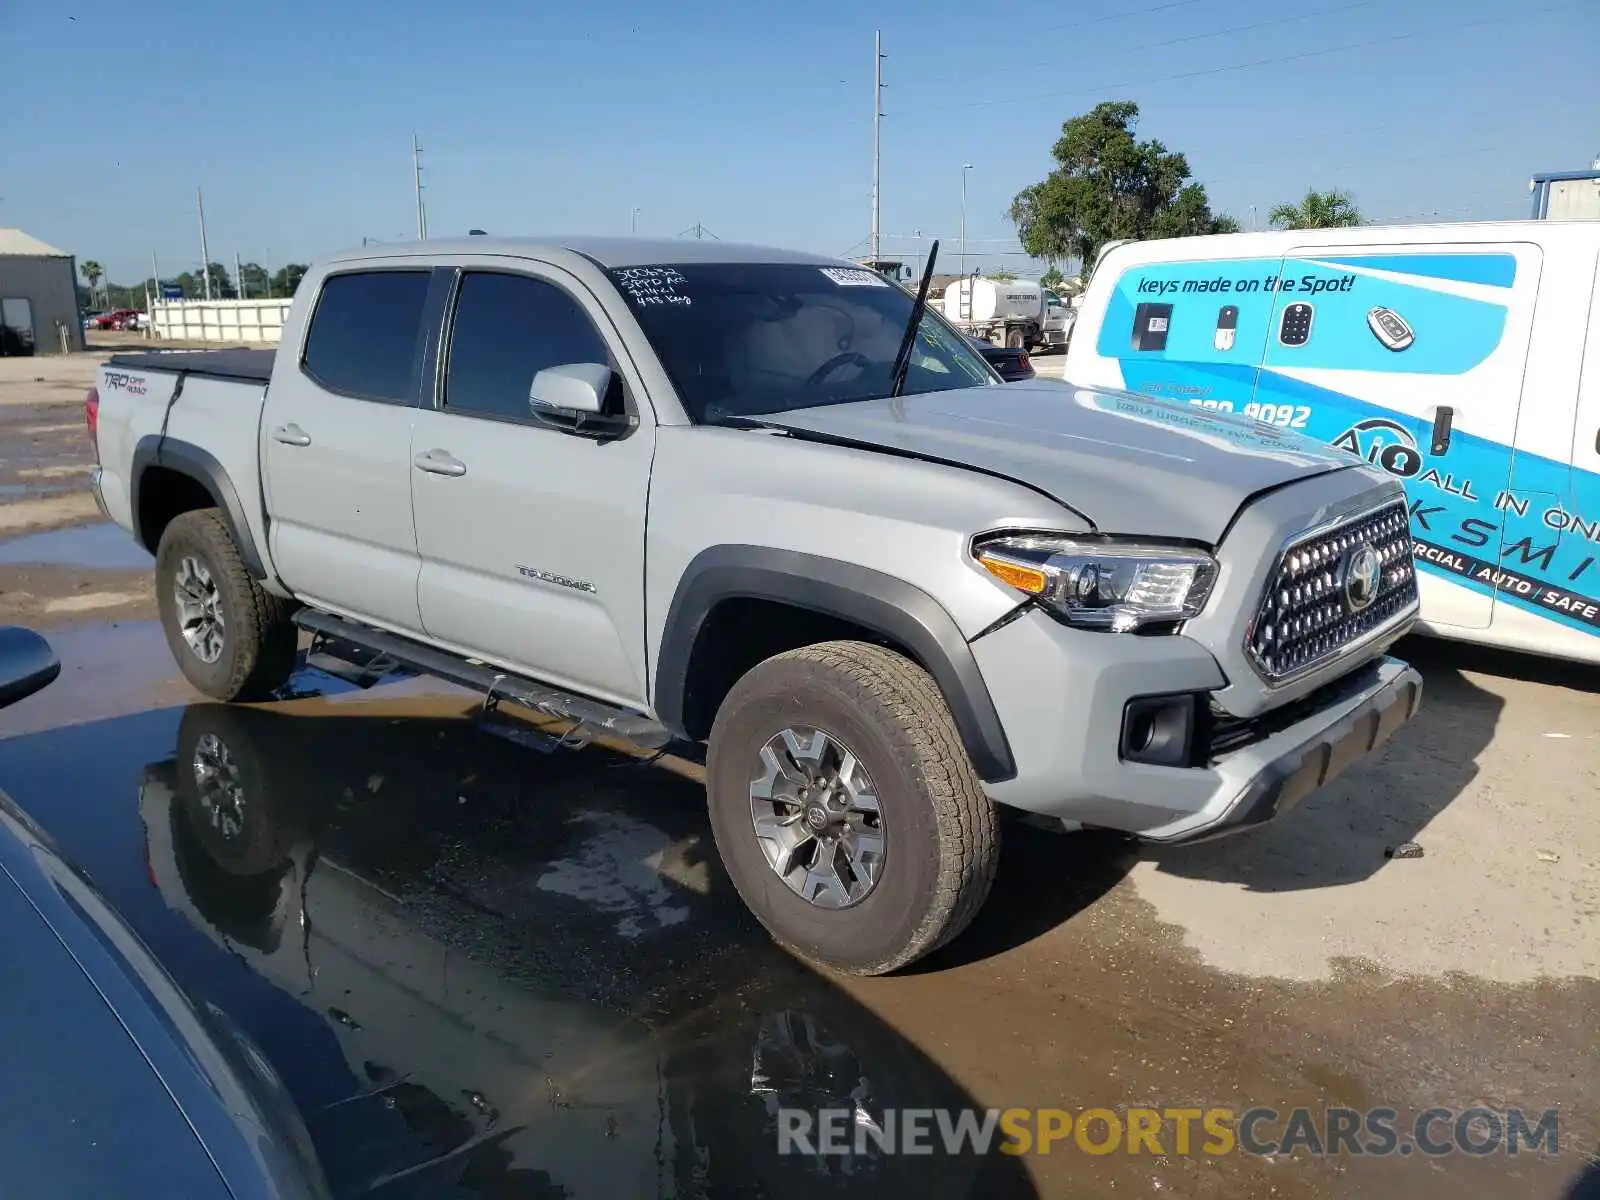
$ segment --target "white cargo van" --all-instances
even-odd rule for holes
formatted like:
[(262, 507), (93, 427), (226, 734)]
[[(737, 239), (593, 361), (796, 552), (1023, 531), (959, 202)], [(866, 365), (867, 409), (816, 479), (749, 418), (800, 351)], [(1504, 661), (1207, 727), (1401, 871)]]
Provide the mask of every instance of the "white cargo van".
[(1360, 456), (1405, 481), (1422, 585), (1422, 628), (1442, 636), (1581, 660), (1600, 661), (1600, 303), (1596, 303), (1600, 221), (1508, 222), (1270, 232), (1115, 244), (1101, 256), (1084, 298), (1066, 363), (1066, 379), (1082, 385), (1117, 386), (1302, 431)]

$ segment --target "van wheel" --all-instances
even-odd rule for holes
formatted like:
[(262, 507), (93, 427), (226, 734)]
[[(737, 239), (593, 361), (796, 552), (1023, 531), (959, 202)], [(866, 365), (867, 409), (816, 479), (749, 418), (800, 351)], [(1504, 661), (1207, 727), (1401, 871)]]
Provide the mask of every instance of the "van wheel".
[(1026, 345), (1026, 336), (1024, 331), (1020, 328), (1013, 328), (1007, 332), (1006, 339), (1006, 345), (1011, 348), (1020, 349), (1024, 349)]
[(967, 927), (988, 895), (998, 862), (998, 816), (975, 774), (941, 694), (927, 672), (897, 653), (867, 643), (840, 641), (809, 646), (768, 659), (744, 675), (725, 698), (713, 726), (707, 762), (709, 810), (718, 851), (740, 896), (777, 941), (801, 957), (851, 974), (878, 975), (903, 967), (944, 944)]
[(173, 519), (163, 532), (156, 553), (156, 596), (163, 628), (177, 664), (188, 681), (204, 695), (220, 701), (262, 700), (286, 682), (295, 665), (298, 632), (290, 619), (290, 605), (265, 591), (247, 570), (219, 509), (189, 511)]

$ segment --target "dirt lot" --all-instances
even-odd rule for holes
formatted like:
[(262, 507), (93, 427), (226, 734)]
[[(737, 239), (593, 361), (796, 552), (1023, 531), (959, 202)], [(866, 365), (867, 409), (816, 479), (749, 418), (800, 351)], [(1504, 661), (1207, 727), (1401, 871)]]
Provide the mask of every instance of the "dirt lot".
[[(1559, 1110), (1561, 1151), (1555, 1156), (1342, 1157), (1085, 1153), (1068, 1146), (1026, 1159), (1026, 1187), (980, 1194), (1244, 1196), (1558, 1197), (1595, 1159), (1600, 1119), (1600, 671), (1418, 641), (1401, 648), (1426, 675), (1424, 711), (1381, 755), (1260, 832), (1186, 849), (1145, 849), (1113, 839), (1012, 827), (996, 893), (970, 934), (902, 978), (825, 985), (874, 1019), (875, 1037), (907, 1043), (978, 1107), (1353, 1107)], [(0, 716), (16, 779), (43, 779), (50, 731), (83, 727), (79, 754), (138, 764), (171, 750), (127, 715), (193, 699), (175, 672), (158, 627), (144, 560), (116, 532), (94, 524), (81, 487), (89, 459), (77, 405), (90, 360), (38, 362), (44, 383), (0, 373), (0, 490), (0, 531), (30, 536), (0, 543), (0, 621), (26, 621), (51, 635), (66, 665), (59, 683)], [(716, 871), (686, 899), (682, 930), (623, 945), (608, 1001), (642, 1013), (669, 991), (701, 1020), (738, 979), (793, 970), (757, 936)], [(505, 789), (530, 789), (591, 829), (616, 831), (643, 794), (659, 790), (660, 815), (701, 838), (692, 784), (618, 775), (597, 751), (571, 756), (570, 768), (529, 750), (502, 773)], [(583, 970), (521, 960), (504, 938), (547, 929), (550, 915), (532, 903), (512, 843), (471, 846), (441, 832), (478, 915), (465, 938), (507, 971)], [(604, 913), (646, 884), (678, 894), (657, 851), (605, 844), (571, 893)], [(401, 744), (377, 734), (342, 744), (350, 777), (384, 777)], [(451, 760), (466, 798), (486, 785), (473, 761)], [(307, 730), (323, 728), (335, 704), (307, 700)], [(1407, 841), (1422, 847), (1422, 858), (1388, 858), (1385, 851)], [(599, 934), (577, 957), (615, 950)]]

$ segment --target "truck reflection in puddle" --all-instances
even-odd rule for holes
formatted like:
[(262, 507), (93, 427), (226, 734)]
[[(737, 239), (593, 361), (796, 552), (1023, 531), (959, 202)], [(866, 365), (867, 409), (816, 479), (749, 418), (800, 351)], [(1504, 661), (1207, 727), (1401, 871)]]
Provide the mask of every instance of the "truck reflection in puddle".
[(175, 757), (146, 769), (140, 799), (151, 879), (166, 904), (255, 975), (322, 1016), (354, 1079), (349, 1095), (302, 1108), (336, 1191), (385, 1195), (698, 1196), (729, 1190), (808, 1196), (917, 1188), (928, 1197), (1033, 1194), (1014, 1159), (778, 1157), (778, 1110), (853, 1110), (856, 1124), (877, 1125), (884, 1107), (970, 1104), (930, 1061), (831, 985), (770, 947), (710, 864), (702, 796), (694, 784), (603, 750), (544, 756), (486, 736), (468, 721), (410, 710), (376, 716), (370, 704), (265, 708), (199, 705), (182, 715)]

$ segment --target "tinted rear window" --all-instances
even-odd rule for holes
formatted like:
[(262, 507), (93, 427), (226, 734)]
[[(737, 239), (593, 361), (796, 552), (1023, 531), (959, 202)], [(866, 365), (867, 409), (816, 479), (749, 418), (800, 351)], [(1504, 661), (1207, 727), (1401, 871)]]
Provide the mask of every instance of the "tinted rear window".
[(325, 282), (312, 319), (303, 361), (306, 371), (331, 390), (367, 399), (408, 404), (414, 401), (416, 353), (430, 277), (428, 270), (355, 272), (331, 276)]

